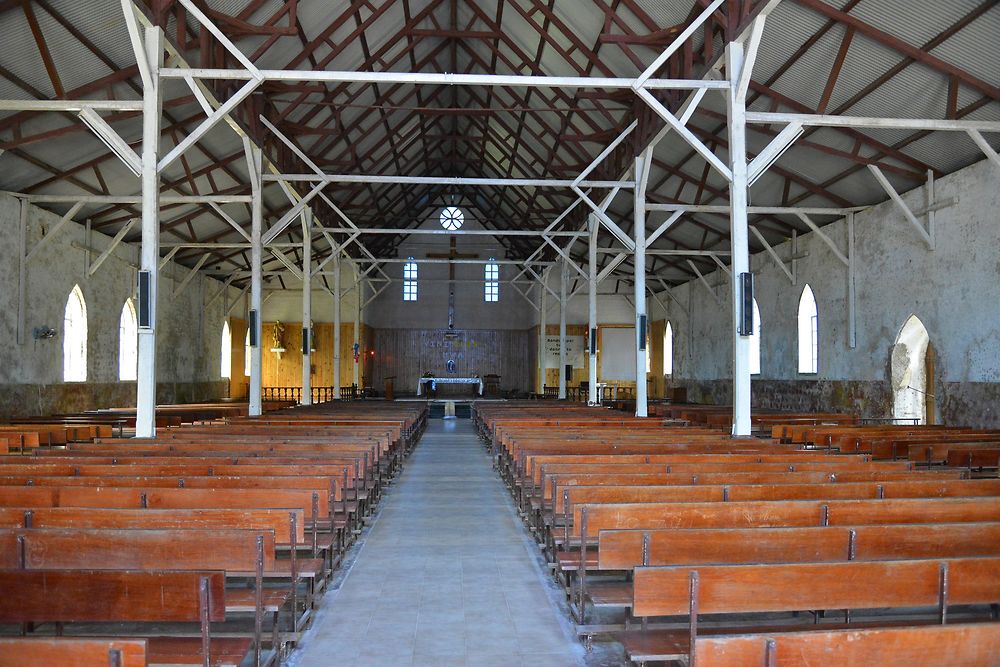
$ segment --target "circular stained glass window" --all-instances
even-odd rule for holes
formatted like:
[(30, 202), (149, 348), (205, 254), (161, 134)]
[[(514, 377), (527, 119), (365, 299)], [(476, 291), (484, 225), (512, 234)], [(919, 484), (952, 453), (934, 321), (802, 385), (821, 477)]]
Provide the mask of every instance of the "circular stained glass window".
[(456, 231), (463, 225), (464, 219), (464, 214), (458, 207), (447, 207), (442, 212), (440, 216), (440, 220), (442, 227), (447, 230), (452, 231)]

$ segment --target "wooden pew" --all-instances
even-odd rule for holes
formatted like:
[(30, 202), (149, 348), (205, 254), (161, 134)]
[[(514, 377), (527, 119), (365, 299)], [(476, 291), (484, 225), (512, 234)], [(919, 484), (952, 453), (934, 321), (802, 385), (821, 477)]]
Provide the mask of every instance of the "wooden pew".
[[(599, 533), (597, 554), (599, 571), (629, 571), (642, 566), (715, 565), (895, 560), (1000, 556), (1000, 522), (983, 523), (902, 525), (730, 529), (604, 530)], [(591, 581), (589, 577), (580, 577), (576, 611), (583, 624), (588, 598), (595, 607), (630, 608), (632, 603), (630, 582), (606, 579)]]
[[(211, 624), (225, 622), (226, 589), (224, 573), (209, 571), (180, 572), (174, 571), (42, 571), (0, 570), (0, 623), (18, 624), (52, 622), (67, 624), (108, 622), (123, 623), (176, 623), (199, 624), (201, 636), (196, 638), (159, 638), (154, 628), (150, 628), (146, 654), (151, 664), (199, 663), (206, 667), (221, 665), (240, 665), (252, 648), (251, 638), (211, 638)], [(63, 632), (72, 635), (72, 625), (66, 625)]]
[(1000, 623), (974, 623), (969, 624), (861, 629), (821, 630), (805, 632), (750, 634), (696, 637), (693, 667), (797, 667), (801, 665), (822, 665), (826, 667), (851, 667), (864, 664), (882, 667), (939, 667), (946, 664), (955, 667), (974, 667), (1000, 664)]
[[(269, 531), (233, 529), (46, 529), (33, 528), (16, 530), (0, 530), (0, 560), (5, 568), (29, 570), (195, 570), (223, 570), (228, 577), (253, 581), (253, 587), (227, 590), (226, 611), (254, 614), (255, 620), (255, 644), (261, 646), (261, 628), (264, 613), (272, 615), (272, 647), (278, 647), (278, 615), (287, 601), (292, 600), (292, 632), (301, 624), (296, 603), (298, 596), (295, 583), (284, 569), (279, 569), (275, 554), (275, 535)], [(288, 579), (289, 589), (264, 588), (264, 577)]]
[[(638, 617), (687, 616), (688, 630), (674, 631), (660, 630), (618, 635), (630, 659), (635, 661), (658, 660), (687, 660), (696, 665), (699, 617), (703, 614), (743, 614), (763, 620), (759, 615), (812, 610), (848, 610), (890, 609), (901, 610), (923, 609), (916, 619), (944, 623), (951, 605), (990, 605), (1000, 601), (1000, 558), (955, 559), (824, 563), (808, 563), (682, 567), (640, 567), (635, 570), (633, 583), (634, 613)], [(741, 623), (739, 632), (752, 632), (752, 626)], [(773, 626), (774, 620), (769, 617), (766, 623)], [(874, 625), (885, 625), (875, 618)]]
[(18, 637), (16, 638), (0, 638), (0, 667), (22, 667), (26, 665), (48, 665), (55, 667), (147, 667), (147, 641), (140, 639), (110, 639)]

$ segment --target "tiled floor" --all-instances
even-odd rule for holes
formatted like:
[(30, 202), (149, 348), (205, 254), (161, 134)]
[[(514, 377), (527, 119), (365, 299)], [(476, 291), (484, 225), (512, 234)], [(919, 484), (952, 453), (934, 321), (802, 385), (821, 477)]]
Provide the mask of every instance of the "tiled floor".
[(433, 421), (383, 502), (380, 515), (367, 536), (340, 589), (326, 594), (314, 624), (288, 662), (295, 667), (327, 667), (333, 665), (583, 665), (584, 654), (551, 597), (535, 556), (535, 549), (517, 519), (510, 498), (494, 470), (468, 419)]

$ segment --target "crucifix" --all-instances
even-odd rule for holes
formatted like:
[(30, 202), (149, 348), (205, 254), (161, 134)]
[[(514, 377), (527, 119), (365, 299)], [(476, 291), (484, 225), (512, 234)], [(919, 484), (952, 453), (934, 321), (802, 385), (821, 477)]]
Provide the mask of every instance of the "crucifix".
[(438, 253), (428, 253), (427, 258), (445, 259), (449, 259), (449, 286), (448, 309), (448, 330), (454, 330), (455, 303), (455, 259), (474, 259), (479, 256), (476, 254), (463, 254), (457, 252), (457, 237), (454, 235), (450, 235), (450, 248), (448, 254)]

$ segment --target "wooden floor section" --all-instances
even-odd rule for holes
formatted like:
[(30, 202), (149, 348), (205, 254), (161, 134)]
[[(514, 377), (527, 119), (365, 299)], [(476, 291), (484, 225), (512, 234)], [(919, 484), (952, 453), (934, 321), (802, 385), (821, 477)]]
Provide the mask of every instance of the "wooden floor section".
[(585, 659), (581, 645), (572, 638), (553, 602), (536, 559), (536, 552), (516, 517), (509, 497), (468, 419), (433, 420), (384, 500), (380, 515), (362, 543), (354, 563), (339, 590), (325, 596), (316, 621), (288, 662), (294, 667), (327, 667), (333, 664), (380, 665), (581, 665)]

